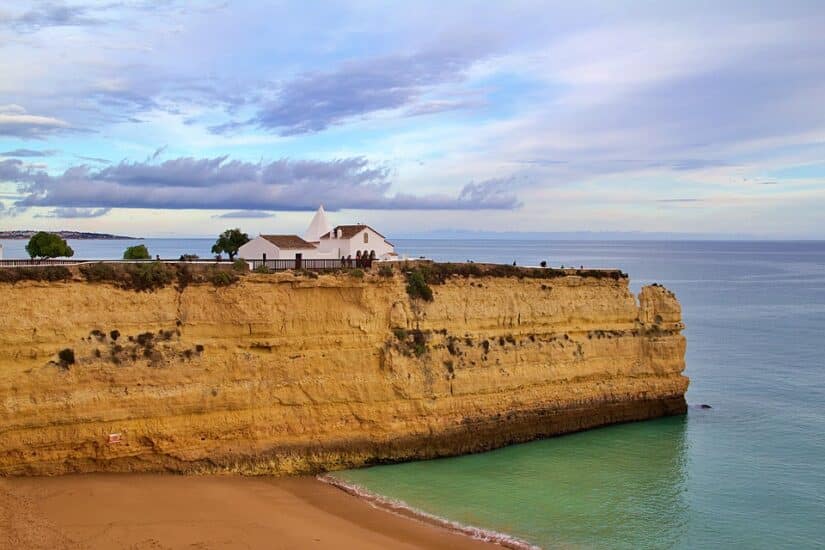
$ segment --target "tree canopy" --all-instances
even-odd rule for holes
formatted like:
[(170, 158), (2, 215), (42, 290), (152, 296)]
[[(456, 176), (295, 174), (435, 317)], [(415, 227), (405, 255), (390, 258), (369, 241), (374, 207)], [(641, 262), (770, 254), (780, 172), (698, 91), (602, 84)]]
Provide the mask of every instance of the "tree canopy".
[(73, 249), (68, 245), (66, 241), (57, 234), (45, 232), (39, 232), (32, 236), (25, 248), (31, 258), (39, 258), (43, 259), (47, 258), (66, 257), (70, 257), (74, 255)]
[(216, 254), (226, 253), (230, 260), (234, 260), (239, 248), (250, 240), (247, 234), (242, 232), (238, 227), (233, 229), (228, 229), (219, 236), (211, 251)]
[(128, 260), (145, 260), (150, 259), (150, 253), (145, 245), (141, 244), (141, 245), (130, 246), (125, 250), (123, 255), (123, 259)]

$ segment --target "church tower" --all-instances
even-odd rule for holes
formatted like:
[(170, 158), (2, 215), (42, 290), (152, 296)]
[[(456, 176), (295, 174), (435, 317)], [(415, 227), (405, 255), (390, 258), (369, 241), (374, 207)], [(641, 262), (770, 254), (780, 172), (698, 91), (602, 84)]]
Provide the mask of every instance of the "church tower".
[(303, 240), (313, 243), (318, 243), (321, 236), (331, 231), (332, 227), (328, 221), (322, 204), (320, 205), (313, 218), (309, 226), (303, 236)]

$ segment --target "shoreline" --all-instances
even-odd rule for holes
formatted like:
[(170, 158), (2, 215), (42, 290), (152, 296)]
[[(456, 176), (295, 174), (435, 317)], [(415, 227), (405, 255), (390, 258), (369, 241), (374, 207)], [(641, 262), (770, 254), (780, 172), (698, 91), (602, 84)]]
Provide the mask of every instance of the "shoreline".
[(128, 548), (142, 549), (213, 548), (336, 548), (349, 549), (418, 548), (479, 550), (493, 548), (495, 543), (470, 537), (460, 531), (383, 508), (314, 477), (285, 478), (222, 476), (182, 476), (162, 474), (85, 474), (53, 477), (0, 477), (0, 547), (57, 550)]
[(372, 492), (359, 485), (336, 478), (331, 474), (321, 474), (315, 478), (340, 490), (347, 494), (366, 502), (375, 508), (391, 513), (397, 516), (440, 528), (472, 539), (506, 548), (513, 550), (540, 550), (540, 547), (511, 535), (492, 530), (464, 524), (441, 517), (415, 508), (402, 501), (383, 496)]

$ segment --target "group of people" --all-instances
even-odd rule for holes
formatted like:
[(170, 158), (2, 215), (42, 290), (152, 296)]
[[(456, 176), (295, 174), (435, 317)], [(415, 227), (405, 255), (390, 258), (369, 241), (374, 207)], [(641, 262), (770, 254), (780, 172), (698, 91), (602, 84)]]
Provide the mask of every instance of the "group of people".
[(341, 257), (342, 266), (364, 268), (369, 269), (372, 263), (376, 258), (376, 254), (374, 250), (367, 252), (365, 249), (364, 251), (358, 250), (354, 259), (349, 255), (345, 257)]

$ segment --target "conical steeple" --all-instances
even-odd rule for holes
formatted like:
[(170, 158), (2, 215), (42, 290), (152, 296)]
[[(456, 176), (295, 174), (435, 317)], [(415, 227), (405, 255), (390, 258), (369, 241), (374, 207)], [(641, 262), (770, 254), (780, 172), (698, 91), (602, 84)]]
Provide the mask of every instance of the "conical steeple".
[(304, 240), (311, 242), (319, 242), (321, 236), (331, 231), (332, 227), (328, 221), (322, 204), (320, 205), (313, 218), (309, 226), (303, 236)]

